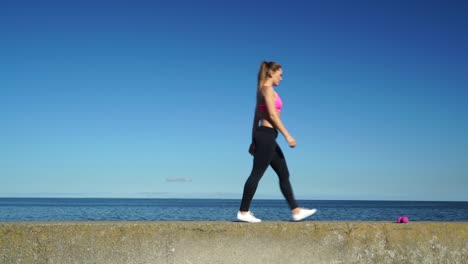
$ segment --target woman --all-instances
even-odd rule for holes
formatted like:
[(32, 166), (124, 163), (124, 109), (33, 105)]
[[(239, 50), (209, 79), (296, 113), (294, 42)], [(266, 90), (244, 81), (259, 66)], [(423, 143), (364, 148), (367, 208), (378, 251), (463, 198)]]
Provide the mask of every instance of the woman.
[[(238, 220), (252, 223), (261, 222), (261, 220), (255, 217), (249, 210), (250, 204), (257, 188), (259, 182), (269, 165), (273, 168), (279, 178), (281, 190), (288, 203), (292, 213), (292, 220), (299, 221), (314, 214), (317, 209), (307, 209), (299, 208), (294, 197), (291, 185), (289, 179), (289, 174), (285, 158), (276, 140), (279, 130), (286, 140), (291, 148), (296, 147), (296, 141), (289, 133), (284, 126), (280, 117), (280, 113), (282, 106), (282, 100), (272, 87), (278, 86), (282, 79), (282, 66), (275, 62), (269, 62), (263, 61), (258, 74), (258, 81), (257, 98), (252, 133), (252, 142), (248, 152), (254, 156), (253, 168), (250, 175), (245, 184), (241, 205), (237, 217)], [(260, 120), (262, 126), (257, 126)]]

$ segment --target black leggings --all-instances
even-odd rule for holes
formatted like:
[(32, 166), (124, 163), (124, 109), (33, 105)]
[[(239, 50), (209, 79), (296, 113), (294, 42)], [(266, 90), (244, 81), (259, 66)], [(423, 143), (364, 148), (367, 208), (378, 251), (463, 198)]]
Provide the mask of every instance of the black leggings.
[(269, 165), (270, 165), (279, 177), (280, 188), (291, 209), (297, 208), (298, 207), (294, 197), (291, 185), (289, 179), (289, 173), (285, 158), (276, 140), (278, 134), (277, 130), (269, 127), (261, 126), (255, 130), (253, 142), (255, 146), (255, 151), (254, 155), (253, 168), (250, 175), (245, 184), (240, 210), (241, 211), (249, 211), (250, 204), (255, 193), (259, 182)]

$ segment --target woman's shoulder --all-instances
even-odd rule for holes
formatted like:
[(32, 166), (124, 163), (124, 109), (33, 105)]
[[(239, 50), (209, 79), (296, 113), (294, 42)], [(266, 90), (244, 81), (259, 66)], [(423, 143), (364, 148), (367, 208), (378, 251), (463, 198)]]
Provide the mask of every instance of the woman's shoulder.
[(260, 89), (260, 94), (262, 94), (264, 96), (276, 96), (277, 93), (276, 92), (273, 87), (274, 86), (262, 86)]
[(275, 93), (273, 86), (269, 85), (265, 85), (261, 87), (260, 86), (260, 91), (263, 93), (268, 93), (272, 92)]

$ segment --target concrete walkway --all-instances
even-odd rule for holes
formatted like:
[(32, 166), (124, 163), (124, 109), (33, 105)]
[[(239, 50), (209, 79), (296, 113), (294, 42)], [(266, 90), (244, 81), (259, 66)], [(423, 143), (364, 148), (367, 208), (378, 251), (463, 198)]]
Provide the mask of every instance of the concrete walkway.
[(457, 223), (449, 222), (412, 222), (408, 224), (401, 224), (385, 222), (324, 222), (307, 221), (299, 223), (287, 222), (264, 222), (257, 224), (252, 224), (233, 222), (46, 222), (12, 223), (0, 222), (0, 264), (33, 263), (38, 264), (107, 263), (111, 264), (128, 263), (175, 263), (179, 264), (242, 263), (391, 263), (468, 263), (468, 222)]

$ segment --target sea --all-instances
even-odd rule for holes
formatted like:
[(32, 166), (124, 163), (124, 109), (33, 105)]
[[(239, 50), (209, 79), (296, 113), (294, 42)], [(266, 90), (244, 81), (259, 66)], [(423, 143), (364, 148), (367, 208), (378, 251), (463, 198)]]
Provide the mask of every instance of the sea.
[[(185, 199), (95, 198), (0, 198), (0, 222), (59, 221), (236, 221), (236, 216), (241, 200), (231, 199)], [(395, 222), (398, 216), (408, 216), (410, 221), (451, 221), (464, 222), (468, 221), (468, 202), (422, 201), (363, 201), (341, 200), (298, 200), (298, 204), (302, 207), (319, 209), (317, 213), (306, 221), (378, 221)], [(253, 199), (250, 209), (256, 216), (264, 221), (291, 221), (290, 211), (285, 200)]]

